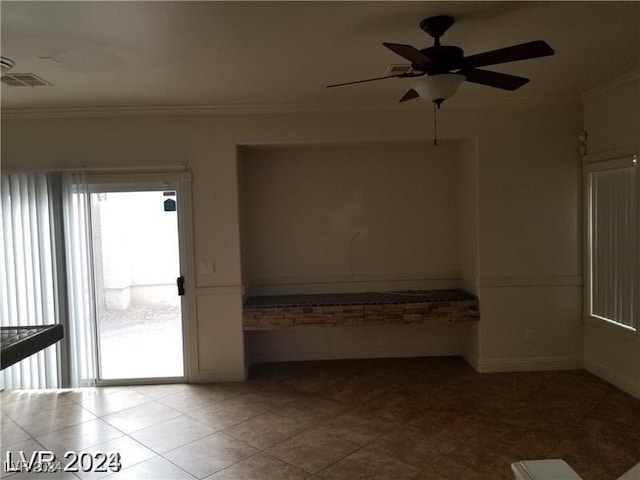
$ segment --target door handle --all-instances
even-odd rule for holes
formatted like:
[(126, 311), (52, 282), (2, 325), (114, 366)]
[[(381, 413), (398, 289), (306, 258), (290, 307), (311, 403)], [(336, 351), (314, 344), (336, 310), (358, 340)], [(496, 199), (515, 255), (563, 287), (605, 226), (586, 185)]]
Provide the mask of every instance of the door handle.
[(179, 276), (176, 282), (179, 296), (184, 296), (185, 294), (185, 280), (184, 276)]

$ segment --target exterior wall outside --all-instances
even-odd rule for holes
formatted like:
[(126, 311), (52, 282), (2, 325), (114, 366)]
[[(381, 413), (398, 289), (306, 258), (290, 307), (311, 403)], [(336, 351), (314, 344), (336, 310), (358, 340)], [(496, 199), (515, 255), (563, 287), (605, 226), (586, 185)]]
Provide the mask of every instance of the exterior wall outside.
[(93, 200), (93, 233), (96, 240), (94, 250), (100, 250), (96, 255), (96, 266), (99, 270), (98, 276), (102, 282), (100, 290), (104, 297), (103, 301), (107, 309), (125, 310), (131, 305), (152, 304), (166, 304), (178, 306), (180, 302), (175, 285), (175, 281), (180, 272), (176, 213), (163, 211), (163, 192), (144, 192), (140, 194), (130, 193), (122, 194), (100, 193)]

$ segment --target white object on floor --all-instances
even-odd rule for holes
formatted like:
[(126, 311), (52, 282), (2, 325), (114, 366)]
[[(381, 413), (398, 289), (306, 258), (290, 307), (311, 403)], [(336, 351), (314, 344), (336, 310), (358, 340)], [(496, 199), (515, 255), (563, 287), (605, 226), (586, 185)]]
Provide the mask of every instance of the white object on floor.
[[(582, 480), (580, 476), (564, 461), (560, 459), (553, 459), (551, 460), (537, 460), (516, 462), (511, 465), (513, 471), (515, 475), (516, 480)], [(640, 462), (617, 479), (620, 480), (640, 480)]]
[(558, 459), (552, 459), (550, 460), (538, 460), (524, 461), (513, 463), (511, 466), (515, 476), (516, 480), (583, 480), (564, 460)]
[(620, 480), (640, 480), (640, 463), (638, 463), (623, 475), (618, 479)]

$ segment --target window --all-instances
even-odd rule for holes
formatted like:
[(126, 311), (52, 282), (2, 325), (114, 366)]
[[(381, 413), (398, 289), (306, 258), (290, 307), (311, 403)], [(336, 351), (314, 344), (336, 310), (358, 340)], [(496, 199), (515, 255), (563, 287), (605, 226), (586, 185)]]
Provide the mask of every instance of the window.
[(637, 277), (637, 219), (636, 156), (585, 165), (587, 196), (587, 259), (588, 315), (635, 330), (635, 296)]

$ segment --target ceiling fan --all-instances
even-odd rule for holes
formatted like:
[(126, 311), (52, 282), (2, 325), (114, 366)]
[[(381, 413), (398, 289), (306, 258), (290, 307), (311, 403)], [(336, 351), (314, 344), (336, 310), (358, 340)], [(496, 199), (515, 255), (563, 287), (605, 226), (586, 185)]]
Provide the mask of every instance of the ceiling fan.
[(413, 83), (411, 87), (399, 101), (403, 102), (419, 97), (432, 101), (439, 107), (443, 101), (453, 95), (461, 83), (465, 81), (506, 90), (515, 90), (527, 83), (529, 79), (513, 75), (495, 72), (478, 68), (486, 66), (553, 55), (554, 51), (545, 41), (539, 40), (490, 51), (465, 57), (462, 49), (456, 46), (442, 45), (440, 39), (454, 23), (454, 17), (442, 15), (426, 18), (420, 24), (420, 28), (434, 38), (434, 46), (419, 50), (412, 46), (394, 43), (382, 43), (385, 47), (411, 62), (411, 69), (405, 73), (331, 85), (326, 88), (349, 85), (391, 78), (406, 78), (423, 77)]

